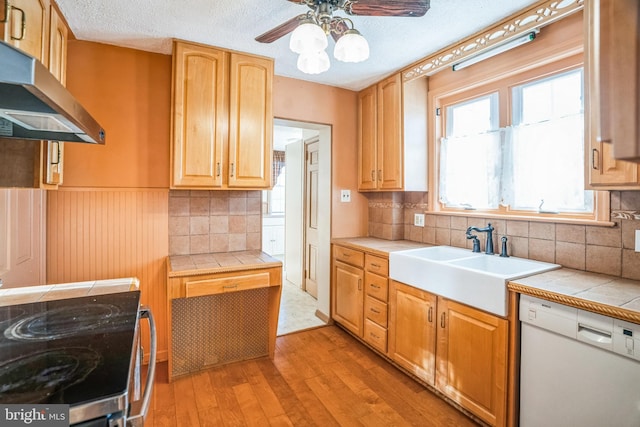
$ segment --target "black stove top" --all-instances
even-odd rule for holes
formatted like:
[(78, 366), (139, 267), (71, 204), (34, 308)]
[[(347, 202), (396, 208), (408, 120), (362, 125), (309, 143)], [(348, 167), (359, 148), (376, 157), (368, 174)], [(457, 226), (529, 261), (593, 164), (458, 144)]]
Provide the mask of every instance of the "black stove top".
[(128, 385), (131, 359), (136, 329), (140, 295), (139, 291), (120, 293), (0, 307), (0, 403), (41, 403), (78, 405), (126, 392)]

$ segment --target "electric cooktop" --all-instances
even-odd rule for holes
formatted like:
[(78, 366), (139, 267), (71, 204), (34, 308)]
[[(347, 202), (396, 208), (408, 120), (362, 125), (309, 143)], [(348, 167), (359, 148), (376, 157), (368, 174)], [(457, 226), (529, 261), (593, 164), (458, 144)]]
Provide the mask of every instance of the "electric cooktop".
[(0, 403), (40, 403), (76, 405), (123, 393), (127, 390), (138, 315), (140, 291), (59, 300), (0, 307)]

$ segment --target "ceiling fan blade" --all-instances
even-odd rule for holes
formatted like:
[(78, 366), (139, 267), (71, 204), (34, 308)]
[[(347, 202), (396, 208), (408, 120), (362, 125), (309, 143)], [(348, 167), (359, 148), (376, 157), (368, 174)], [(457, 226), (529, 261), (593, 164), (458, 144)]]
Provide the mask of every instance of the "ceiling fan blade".
[(430, 0), (347, 0), (344, 5), (345, 12), (350, 15), (371, 16), (385, 16), (408, 17), (423, 17), (430, 7)]
[(261, 43), (270, 43), (278, 39), (294, 30), (298, 25), (300, 20), (306, 18), (306, 14), (301, 14), (266, 32), (259, 36), (254, 39)]

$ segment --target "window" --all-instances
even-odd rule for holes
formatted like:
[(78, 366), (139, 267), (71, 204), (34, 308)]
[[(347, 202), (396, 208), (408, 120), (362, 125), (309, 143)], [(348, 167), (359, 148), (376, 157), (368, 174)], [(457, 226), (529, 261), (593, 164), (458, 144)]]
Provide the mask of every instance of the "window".
[(584, 190), (584, 144), (583, 77), (582, 68), (510, 86), (505, 81), (491, 92), (445, 106), (444, 131), (440, 146), (440, 180), (439, 195), (441, 204), (446, 208), (534, 214), (594, 215), (594, 193)]

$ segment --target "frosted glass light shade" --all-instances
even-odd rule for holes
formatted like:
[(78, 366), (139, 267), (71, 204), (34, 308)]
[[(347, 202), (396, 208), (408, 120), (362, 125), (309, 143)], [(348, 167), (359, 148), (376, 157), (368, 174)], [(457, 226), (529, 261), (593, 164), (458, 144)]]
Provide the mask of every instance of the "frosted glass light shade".
[(301, 54), (304, 52), (309, 51), (315, 52), (324, 50), (328, 45), (327, 37), (322, 28), (309, 19), (300, 24), (291, 34), (289, 47), (293, 52)]
[(330, 60), (325, 50), (314, 52), (303, 52), (299, 57), (297, 63), (297, 68), (301, 71), (307, 74), (318, 74), (324, 72), (328, 70), (330, 66)]
[(365, 61), (369, 56), (369, 46), (366, 40), (357, 30), (351, 29), (344, 33), (337, 42), (334, 51), (334, 58), (343, 62), (350, 62), (355, 63)]

